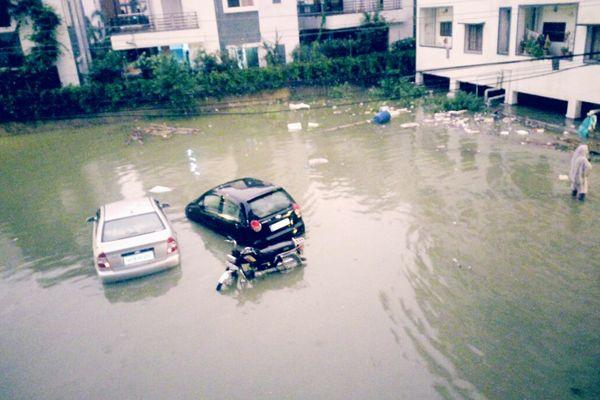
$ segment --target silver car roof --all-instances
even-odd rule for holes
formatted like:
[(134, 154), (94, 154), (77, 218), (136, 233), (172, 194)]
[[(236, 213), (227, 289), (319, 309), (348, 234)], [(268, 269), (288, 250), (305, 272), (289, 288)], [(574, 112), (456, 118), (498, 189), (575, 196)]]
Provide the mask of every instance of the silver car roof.
[(104, 220), (112, 220), (156, 211), (152, 203), (153, 199), (146, 197), (144, 198), (118, 201), (104, 205)]

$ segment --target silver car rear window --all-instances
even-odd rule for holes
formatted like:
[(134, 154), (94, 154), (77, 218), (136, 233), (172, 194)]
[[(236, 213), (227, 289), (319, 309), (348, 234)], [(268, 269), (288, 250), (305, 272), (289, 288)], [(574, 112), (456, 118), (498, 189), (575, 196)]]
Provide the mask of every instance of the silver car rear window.
[(249, 203), (253, 214), (258, 218), (262, 218), (290, 207), (292, 202), (291, 198), (283, 191), (279, 190), (257, 199)]
[(160, 218), (155, 212), (143, 214), (107, 221), (105, 221), (102, 236), (102, 242), (108, 242), (137, 236), (147, 234), (164, 230), (165, 228)]

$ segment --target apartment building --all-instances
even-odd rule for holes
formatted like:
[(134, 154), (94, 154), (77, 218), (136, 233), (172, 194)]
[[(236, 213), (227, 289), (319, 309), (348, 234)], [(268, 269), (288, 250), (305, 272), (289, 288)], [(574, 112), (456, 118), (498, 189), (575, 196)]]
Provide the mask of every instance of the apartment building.
[(153, 48), (177, 53), (191, 60), (202, 50), (208, 53), (223, 52), (237, 59), (241, 67), (265, 66), (266, 44), (275, 49), (288, 62), (292, 60), (292, 52), (299, 42), (296, 0), (100, 0), (100, 7), (113, 50), (125, 50)]
[(476, 89), (498, 89), (487, 91), (508, 104), (529, 103), (552, 104), (554, 109), (559, 109), (569, 118), (578, 118), (591, 109), (600, 108), (600, 3), (596, 0), (453, 0), (417, 0), (417, 70), (416, 81), (421, 84), (431, 78), (446, 80), (451, 93), (461, 88)]
[(413, 13), (414, 9), (413, 0), (298, 0), (298, 13), (300, 33), (303, 42), (309, 42), (315, 40), (320, 31), (321, 37), (342, 38), (351, 37), (359, 31), (364, 18), (364, 13), (373, 13), (378, 12), (380, 16), (384, 18), (388, 26), (387, 31), (388, 45), (398, 40), (413, 36)]
[[(61, 22), (56, 31), (56, 38), (59, 44), (60, 54), (56, 63), (56, 70), (61, 86), (74, 85), (79, 85), (83, 74), (87, 73), (90, 60), (89, 48), (88, 48), (83, 9), (81, 0), (44, 0), (45, 4), (51, 7), (59, 17)], [(8, 9), (8, 0), (0, 0), (0, 68), (19, 68), (23, 63), (23, 56), (29, 53), (35, 45), (29, 38), (32, 33), (32, 27), (30, 22), (25, 22), (18, 26), (17, 22), (11, 18)]]

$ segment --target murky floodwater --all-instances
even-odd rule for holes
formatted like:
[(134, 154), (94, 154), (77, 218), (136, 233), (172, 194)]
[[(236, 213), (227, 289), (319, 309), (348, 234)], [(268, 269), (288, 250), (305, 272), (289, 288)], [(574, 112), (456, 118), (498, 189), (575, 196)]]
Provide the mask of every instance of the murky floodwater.
[[(286, 123), (316, 121), (327, 127), (350, 123), (365, 117), (363, 107), (295, 113), (205, 117), (175, 123), (202, 128), (203, 134), (148, 140), (145, 145), (123, 145), (130, 123), (44, 132), (0, 139), (0, 399), (182, 398), (403, 399), (460, 398), (529, 399), (598, 398), (600, 361), (600, 245), (600, 171), (592, 171), (590, 198), (583, 204), (570, 199), (568, 185), (557, 177), (567, 172), (570, 154), (528, 144), (512, 130), (509, 136), (487, 135), (507, 128), (500, 123), (478, 127), (480, 134), (467, 134), (463, 129), (428, 123), (416, 129), (400, 129), (400, 123), (416, 118), (406, 114), (386, 127), (363, 125), (327, 133), (315, 131), (287, 132)], [(185, 219), (184, 204), (215, 184), (243, 176), (262, 178), (283, 185), (300, 202), (308, 229), (306, 249), (308, 267), (288, 274), (268, 277), (241, 291), (220, 295), (214, 289), (229, 248), (222, 238)], [(179, 236), (182, 259), (181, 268), (143, 279), (104, 287), (95, 276), (92, 263), (90, 227), (83, 222), (102, 203), (142, 195), (156, 184), (175, 189), (157, 197), (173, 205), (167, 211)], [(186, 152), (191, 148), (196, 155), (199, 175), (192, 174)], [(309, 167), (309, 159), (326, 158), (330, 163)], [(534, 134), (541, 143), (552, 138)]]

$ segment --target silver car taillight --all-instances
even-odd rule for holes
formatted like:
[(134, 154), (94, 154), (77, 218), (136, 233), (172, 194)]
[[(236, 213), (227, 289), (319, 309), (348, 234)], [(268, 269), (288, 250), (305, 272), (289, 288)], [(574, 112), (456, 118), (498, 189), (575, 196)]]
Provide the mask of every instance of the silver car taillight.
[(177, 251), (178, 250), (178, 246), (176, 241), (173, 237), (169, 237), (167, 241), (167, 253), (170, 254), (171, 254)]
[(105, 254), (106, 253), (102, 253), (98, 256), (97, 260), (97, 264), (100, 269), (107, 269), (111, 268), (111, 266)]

